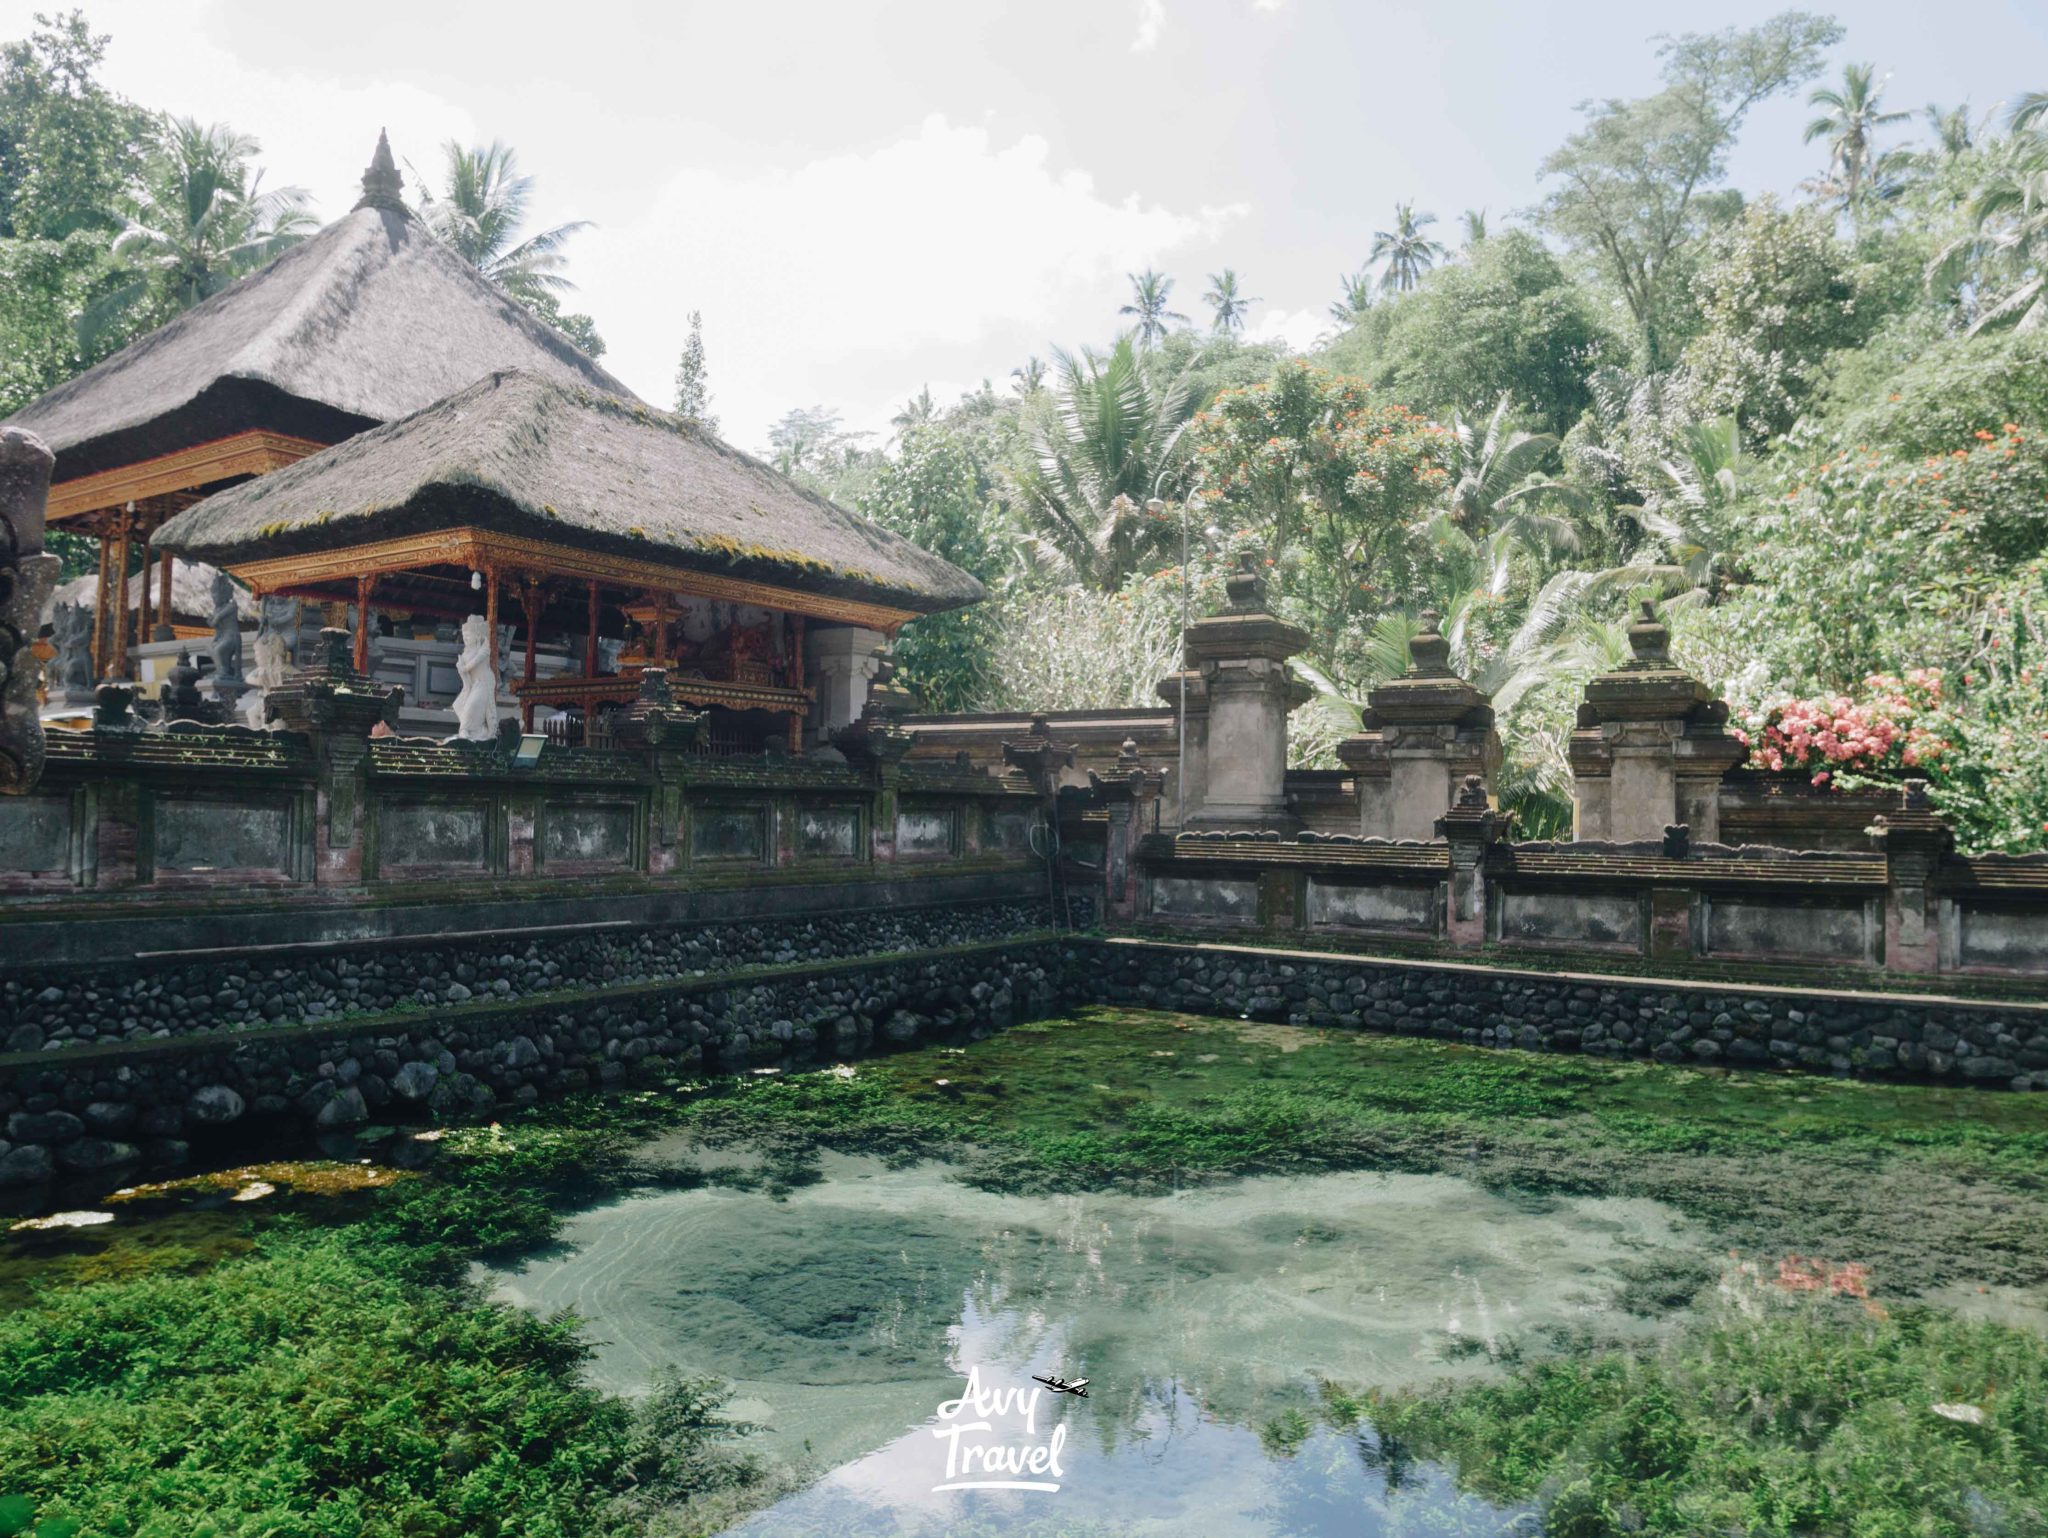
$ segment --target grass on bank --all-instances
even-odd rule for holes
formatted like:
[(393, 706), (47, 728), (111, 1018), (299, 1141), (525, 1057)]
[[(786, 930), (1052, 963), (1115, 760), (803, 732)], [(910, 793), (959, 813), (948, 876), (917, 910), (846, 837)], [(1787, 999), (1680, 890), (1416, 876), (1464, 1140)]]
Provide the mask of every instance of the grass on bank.
[[(52, 1282), (0, 1317), (0, 1493), (28, 1496), (41, 1519), (78, 1519), (81, 1538), (679, 1533), (709, 1528), (765, 1476), (719, 1419), (713, 1386), (683, 1383), (637, 1407), (577, 1387), (578, 1331), (489, 1304), (464, 1280), (469, 1262), (545, 1245), (563, 1211), (676, 1173), (647, 1167), (632, 1149), (666, 1129), (766, 1143), (769, 1186), (812, 1178), (820, 1145), (959, 1155), (967, 1179), (1008, 1188), (1152, 1187), (1240, 1173), (1367, 1167), (1450, 1170), (1509, 1188), (1656, 1194), (1693, 1213), (1714, 1236), (1759, 1255), (1815, 1254), (1868, 1267), (1869, 1302), (1716, 1311), (1658, 1352), (1585, 1348), (1455, 1396), (1345, 1405), (1499, 1495), (1542, 1503), (1554, 1534), (1806, 1533), (1872, 1538), (2026, 1532), (2041, 1499), (2041, 1337), (1899, 1304), (1912, 1291), (1978, 1277), (2036, 1289), (2048, 1281), (2048, 1099), (1695, 1070), (1102, 1010), (959, 1048), (934, 1047), (841, 1069), (573, 1100), (442, 1137), (425, 1171), (228, 1218), (204, 1239), (149, 1247), (146, 1223), (38, 1237)], [(1649, 1267), (1632, 1306), (1654, 1311), (1688, 1301), (1713, 1272)], [(1651, 1456), (1622, 1433), (1662, 1417), (1684, 1458)], [(1936, 1392), (1986, 1409), (1984, 1427), (1930, 1418)]]

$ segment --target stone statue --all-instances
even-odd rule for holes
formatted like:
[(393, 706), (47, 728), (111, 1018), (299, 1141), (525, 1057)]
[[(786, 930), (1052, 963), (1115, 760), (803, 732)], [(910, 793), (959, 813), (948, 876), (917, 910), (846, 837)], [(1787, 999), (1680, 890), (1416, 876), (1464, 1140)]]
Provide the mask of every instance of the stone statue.
[(41, 607), (60, 569), (58, 559), (43, 552), (46, 498), (55, 459), (40, 437), (17, 428), (0, 428), (0, 794), (25, 794), (35, 787), (44, 766), (46, 743), (35, 700), (39, 674), (33, 650)]
[(483, 616), (473, 615), (464, 621), (462, 628), (463, 649), (456, 665), (462, 688), (452, 705), (457, 721), (457, 735), (468, 740), (488, 741), (495, 738), (497, 718), (496, 702), (497, 682), (491, 665), (489, 625)]
[(265, 693), (283, 685), (290, 674), (292, 647), (299, 627), (300, 605), (296, 598), (267, 596), (259, 600), (259, 626), (254, 642), (255, 661), (247, 680), (254, 688), (242, 702), (241, 711), (246, 724), (260, 728), (266, 724), (267, 714)]
[(615, 676), (619, 673), (624, 643), (623, 638), (600, 637), (598, 645), (599, 669), (600, 676)]
[(53, 609), (52, 642), (56, 653), (51, 666), (50, 684), (52, 693), (89, 700), (93, 691), (92, 644), (95, 626), (94, 612), (82, 603), (58, 603)]
[(216, 684), (236, 684), (242, 682), (242, 643), (235, 585), (225, 572), (216, 572), (211, 585), (213, 639), (210, 650)]

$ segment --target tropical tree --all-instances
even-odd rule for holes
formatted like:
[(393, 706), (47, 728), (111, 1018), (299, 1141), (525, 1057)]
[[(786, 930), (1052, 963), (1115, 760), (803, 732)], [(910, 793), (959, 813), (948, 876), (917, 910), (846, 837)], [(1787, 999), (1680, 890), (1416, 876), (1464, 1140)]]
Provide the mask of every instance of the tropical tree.
[(1241, 296), (1238, 276), (1233, 269), (1226, 268), (1221, 272), (1209, 276), (1210, 289), (1202, 296), (1213, 312), (1215, 332), (1226, 334), (1241, 332), (1245, 326), (1247, 313), (1251, 304), (1260, 302), (1259, 298)]
[(1423, 234), (1424, 228), (1436, 222), (1434, 213), (1417, 213), (1412, 202), (1401, 202), (1396, 204), (1393, 229), (1376, 231), (1369, 257), (1370, 262), (1386, 262), (1378, 285), (1385, 292), (1407, 292), (1414, 289), (1435, 262), (1446, 254), (1446, 247)]
[(932, 424), (939, 416), (938, 408), (927, 383), (891, 418), (891, 424), (900, 435), (914, 428)]
[(1942, 161), (1952, 161), (1973, 147), (1974, 131), (1967, 102), (1947, 109), (1933, 103), (1928, 103), (1922, 110), (1922, 117)]
[(1188, 317), (1169, 308), (1174, 281), (1148, 267), (1143, 273), (1127, 274), (1133, 290), (1133, 301), (1120, 307), (1119, 314), (1133, 316), (1136, 321), (1134, 329), (1142, 345), (1153, 346), (1167, 334), (1169, 322), (1186, 322)]
[[(929, 419), (904, 426), (899, 455), (883, 462), (853, 503), (864, 516), (985, 580), (994, 580), (998, 559), (991, 483), (973, 438)], [(896, 643), (894, 653), (904, 683), (919, 695), (926, 708), (945, 711), (973, 708), (984, 688), (988, 654), (998, 628), (990, 605), (975, 605), (952, 613), (929, 617), (908, 628)]]
[(710, 433), (716, 433), (718, 420), (710, 411), (711, 398), (708, 383), (708, 370), (702, 333), (701, 311), (692, 310), (689, 316), (689, 333), (679, 362), (675, 387), (675, 413)]
[(1474, 210), (1467, 209), (1461, 216), (1464, 240), (1464, 244), (1467, 248), (1481, 244), (1488, 238), (1489, 230), (1486, 209)]
[(1412, 527), (1449, 486), (1449, 430), (1374, 391), (1363, 381), (1292, 360), (1282, 363), (1265, 384), (1226, 392), (1198, 416), (1193, 434), (1201, 494), (1219, 527), (1253, 536), (1273, 565), (1287, 616), (1311, 630), (1311, 662), (1340, 677), (1353, 669), (1355, 632), (1410, 586), (1414, 573)]
[(1875, 140), (1881, 128), (1908, 120), (1910, 114), (1903, 111), (1885, 112), (1881, 106), (1884, 83), (1875, 78), (1872, 64), (1845, 64), (1840, 87), (1820, 87), (1809, 93), (1808, 104), (1826, 110), (1808, 123), (1804, 142), (1827, 139), (1831, 171), (1841, 189), (1843, 207), (1853, 221), (1858, 217), (1866, 192), (1880, 163)]
[(594, 357), (605, 350), (588, 317), (563, 312), (560, 299), (576, 287), (565, 274), (567, 241), (589, 226), (589, 221), (570, 221), (521, 238), (533, 194), (534, 178), (519, 173), (516, 152), (501, 141), (467, 148), (452, 139), (443, 145), (444, 161), (441, 192), (434, 194), (421, 177), (421, 218), (431, 232), (526, 309), (571, 337)]
[(1510, 420), (1512, 397), (1503, 394), (1483, 425), (1478, 427), (1455, 412), (1451, 421), (1451, 482), (1444, 511), (1453, 526), (1476, 534), (1514, 525), (1520, 539), (1554, 549), (1575, 549), (1581, 540), (1570, 519), (1537, 512), (1535, 503), (1546, 497), (1571, 508), (1581, 504), (1583, 492), (1545, 474), (1542, 467), (1555, 454), (1560, 440), (1554, 435), (1517, 430)]
[(307, 193), (296, 186), (264, 191), (261, 171), (250, 164), (261, 147), (256, 139), (220, 123), (203, 125), (188, 117), (162, 120), (159, 140), (148, 160), (132, 214), (112, 253), (135, 275), (100, 298), (80, 318), (81, 337), (93, 338), (148, 297), (159, 322), (207, 299), (304, 238), (315, 228)]
[(1115, 592), (1141, 563), (1172, 540), (1177, 524), (1154, 517), (1146, 503), (1178, 494), (1186, 475), (1181, 435), (1194, 406), (1186, 370), (1170, 372), (1157, 355), (1140, 349), (1126, 336), (1107, 353), (1054, 351), (1055, 386), (1037, 404), (1028, 428), (1029, 456), (1012, 477), (1011, 504), (1027, 527), (1026, 554), (1105, 592)]
[(1665, 89), (1640, 100), (1605, 100), (1589, 107), (1587, 123), (1544, 161), (1539, 172), (1554, 183), (1537, 211), (1544, 224), (1589, 257), (1618, 291), (1637, 326), (1644, 367), (1657, 371), (1668, 364), (1668, 332), (1683, 325), (1682, 307), (1690, 277), (1687, 252), (1701, 232), (1736, 210), (1739, 199), (1712, 191), (1726, 177), (1728, 152), (1748, 111), (1760, 102), (1817, 74), (1822, 50), (1839, 40), (1841, 28), (1827, 18), (1790, 10), (1753, 29), (1682, 35), (1662, 43)]
[(1373, 282), (1369, 268), (1361, 268), (1357, 272), (1340, 276), (1340, 297), (1328, 307), (1331, 317), (1341, 325), (1350, 326), (1371, 309), (1373, 298)]
[(1025, 363), (1011, 370), (1013, 389), (1021, 396), (1030, 397), (1043, 388), (1047, 373), (1047, 368), (1044, 361), (1034, 355), (1027, 357)]
[[(2033, 92), (2018, 98), (2008, 120), (2014, 135), (1968, 208), (1974, 227), (1971, 233), (1947, 245), (1927, 268), (1930, 284), (1952, 286), (1964, 275), (1972, 276), (1983, 297), (1968, 331), (1971, 336), (1991, 327), (2009, 324), (2024, 332), (2048, 324), (2048, 135), (2037, 130), (2048, 117), (2048, 92)], [(1966, 262), (1975, 272), (1965, 274)]]

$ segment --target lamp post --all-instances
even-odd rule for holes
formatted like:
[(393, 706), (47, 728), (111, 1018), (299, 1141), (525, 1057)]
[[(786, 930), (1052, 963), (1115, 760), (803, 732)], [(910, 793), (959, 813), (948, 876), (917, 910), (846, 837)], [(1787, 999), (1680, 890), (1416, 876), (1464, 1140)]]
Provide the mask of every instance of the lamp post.
[[(1190, 620), (1190, 593), (1189, 570), (1190, 548), (1190, 515), (1201, 506), (1199, 496), (1191, 496), (1182, 502), (1180, 521), (1181, 547), (1180, 556), (1181, 632), (1184, 639)], [(1185, 819), (1184, 797), (1185, 793), (1187, 676), (1183, 658), (1176, 670), (1179, 676), (1179, 707), (1177, 713), (1178, 741), (1175, 785), (1178, 827)], [(1147, 512), (1156, 517), (1164, 514), (1167, 504), (1155, 497), (1147, 502)]]

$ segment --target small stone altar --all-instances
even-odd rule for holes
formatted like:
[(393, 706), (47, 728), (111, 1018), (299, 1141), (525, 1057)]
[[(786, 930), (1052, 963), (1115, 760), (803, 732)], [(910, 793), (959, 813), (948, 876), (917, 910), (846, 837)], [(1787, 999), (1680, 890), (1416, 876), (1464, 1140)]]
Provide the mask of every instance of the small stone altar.
[(1697, 842), (1718, 842), (1720, 789), (1725, 774), (1747, 756), (1745, 747), (1728, 729), (1729, 707), (1670, 659), (1668, 630), (1657, 618), (1654, 605), (1646, 600), (1627, 634), (1634, 657), (1627, 665), (1589, 681), (1568, 750), (1575, 779), (1578, 838), (1586, 840), (1657, 840), (1669, 826), (1686, 825)]

